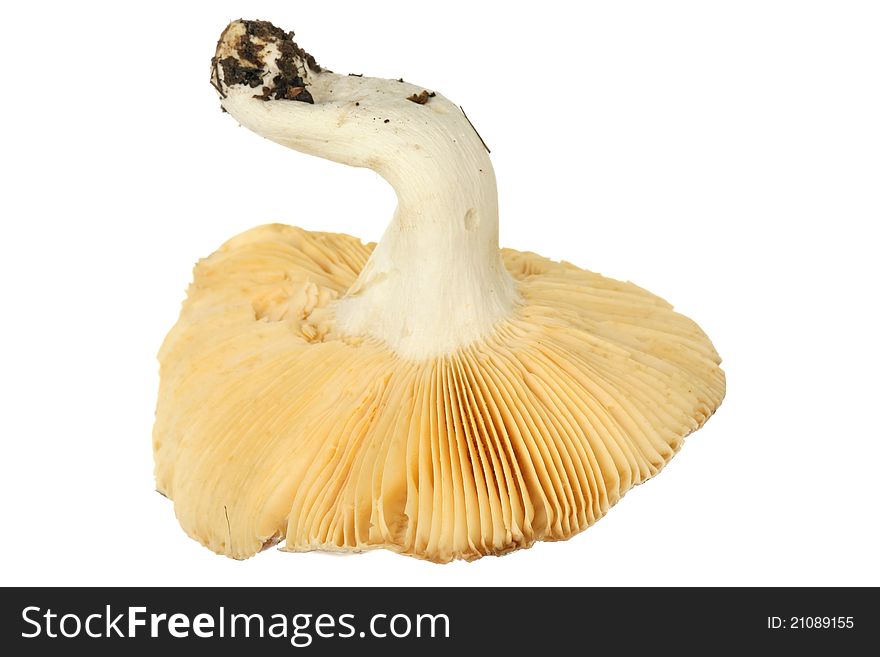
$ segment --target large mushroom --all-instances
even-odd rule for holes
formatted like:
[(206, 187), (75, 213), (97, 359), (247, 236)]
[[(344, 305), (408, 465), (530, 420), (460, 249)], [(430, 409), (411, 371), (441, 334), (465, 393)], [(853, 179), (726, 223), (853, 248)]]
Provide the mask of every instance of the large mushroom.
[(566, 540), (601, 518), (629, 489), (655, 475), (719, 406), (726, 388), (717, 352), (699, 327), (660, 298), (636, 286), (529, 253), (499, 249), (496, 184), (487, 148), (458, 106), (426, 88), (400, 81), (336, 74), (323, 69), (287, 33), (266, 22), (238, 20), (222, 32), (210, 75), (224, 110), (255, 133), (301, 152), (376, 171), (394, 187), (400, 204), (377, 246), (346, 235), (313, 232), (282, 225), (259, 226), (234, 238), (198, 264), (179, 319), (160, 349), (161, 381), (154, 437), (157, 488), (172, 500), (183, 530), (213, 551), (244, 559), (283, 539), (285, 551), (387, 549), (437, 562), (502, 554), (544, 540)]

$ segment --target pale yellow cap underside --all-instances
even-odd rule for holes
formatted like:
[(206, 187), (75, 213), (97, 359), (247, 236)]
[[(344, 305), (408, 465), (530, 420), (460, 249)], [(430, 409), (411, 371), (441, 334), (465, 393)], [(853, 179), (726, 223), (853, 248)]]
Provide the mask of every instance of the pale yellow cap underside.
[(438, 562), (500, 554), (543, 540), (567, 539), (595, 522), (632, 487), (655, 475), (679, 448), (684, 437), (701, 426), (720, 404), (726, 388), (718, 354), (700, 328), (659, 298), (638, 287), (528, 253), (503, 250), (504, 263), (517, 282), (524, 304), (490, 338), (445, 357), (422, 362), (406, 362), (376, 340), (343, 338), (334, 333), (333, 300), (341, 297), (355, 280), (373, 249), (353, 237), (272, 225), (255, 228), (235, 238), (198, 265), (179, 319), (160, 350), (161, 382), (154, 436), (157, 488), (174, 501), (175, 512), (186, 533), (216, 552), (243, 559), (282, 539), (290, 551), (387, 549)]

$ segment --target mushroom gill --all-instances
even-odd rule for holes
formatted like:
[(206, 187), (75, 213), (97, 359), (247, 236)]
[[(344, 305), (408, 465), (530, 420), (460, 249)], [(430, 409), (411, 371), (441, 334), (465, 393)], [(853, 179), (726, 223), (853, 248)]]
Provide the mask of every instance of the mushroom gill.
[(198, 265), (179, 319), (160, 349), (161, 380), (154, 437), (157, 488), (174, 502), (176, 515), (187, 533), (217, 553), (244, 559), (283, 539), (285, 551), (387, 549), (437, 562), (505, 553), (539, 541), (568, 539), (602, 517), (631, 487), (655, 475), (722, 402), (726, 382), (712, 343), (695, 323), (639, 287), (532, 254), (498, 248), (496, 183), (486, 148), (460, 110), (441, 95), (407, 83), (333, 74), (323, 69), (284, 32), (262, 21), (235, 21), (222, 34), (211, 77), (225, 110), (256, 133), (301, 151), (380, 172), (396, 189), (400, 206), (381, 241), (375, 246), (346, 235), (313, 232), (282, 225), (260, 226), (235, 237)]

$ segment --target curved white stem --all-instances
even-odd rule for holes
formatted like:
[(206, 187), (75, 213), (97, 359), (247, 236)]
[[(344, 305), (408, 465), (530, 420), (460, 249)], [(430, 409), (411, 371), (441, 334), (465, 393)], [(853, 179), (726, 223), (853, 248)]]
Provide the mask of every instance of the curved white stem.
[[(425, 359), (449, 353), (486, 335), (498, 322), (509, 315), (518, 299), (514, 283), (502, 265), (498, 245), (498, 208), (494, 171), (483, 143), (459, 108), (439, 94), (413, 102), (426, 89), (400, 81), (336, 74), (321, 69), (282, 32), (262, 22), (235, 21), (222, 34), (211, 75), (224, 108), (244, 126), (273, 141), (309, 154), (354, 166), (372, 168), (393, 186), (399, 199), (396, 213), (360, 276), (337, 306), (337, 329), (344, 334), (372, 336), (386, 342), (398, 355), (410, 359)], [(285, 94), (294, 98), (302, 86), (307, 92), (296, 99), (274, 99), (294, 79), (296, 86)], [(289, 64), (293, 60), (298, 78), (293, 78)]]

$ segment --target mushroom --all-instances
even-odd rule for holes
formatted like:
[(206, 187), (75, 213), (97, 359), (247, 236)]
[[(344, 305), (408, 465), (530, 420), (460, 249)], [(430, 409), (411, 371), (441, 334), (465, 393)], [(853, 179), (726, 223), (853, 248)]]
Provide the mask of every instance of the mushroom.
[(237, 20), (224, 29), (212, 61), (211, 78), (223, 108), (242, 125), (272, 141), (306, 153), (378, 172), (396, 191), (399, 205), (379, 244), (365, 244), (353, 237), (278, 225), (263, 225), (236, 236), (198, 264), (179, 318), (160, 349), (161, 379), (153, 443), (157, 489), (172, 500), (183, 530), (215, 552), (242, 560), (283, 539), (285, 551), (387, 549), (436, 562), (504, 554), (539, 540), (567, 540), (600, 518), (632, 487), (655, 475), (719, 406), (726, 389), (717, 351), (700, 328), (658, 297), (636, 286), (530, 253), (499, 248), (496, 182), (486, 146), (459, 107), (431, 89), (401, 81), (337, 74), (324, 69), (285, 32), (267, 22)]

